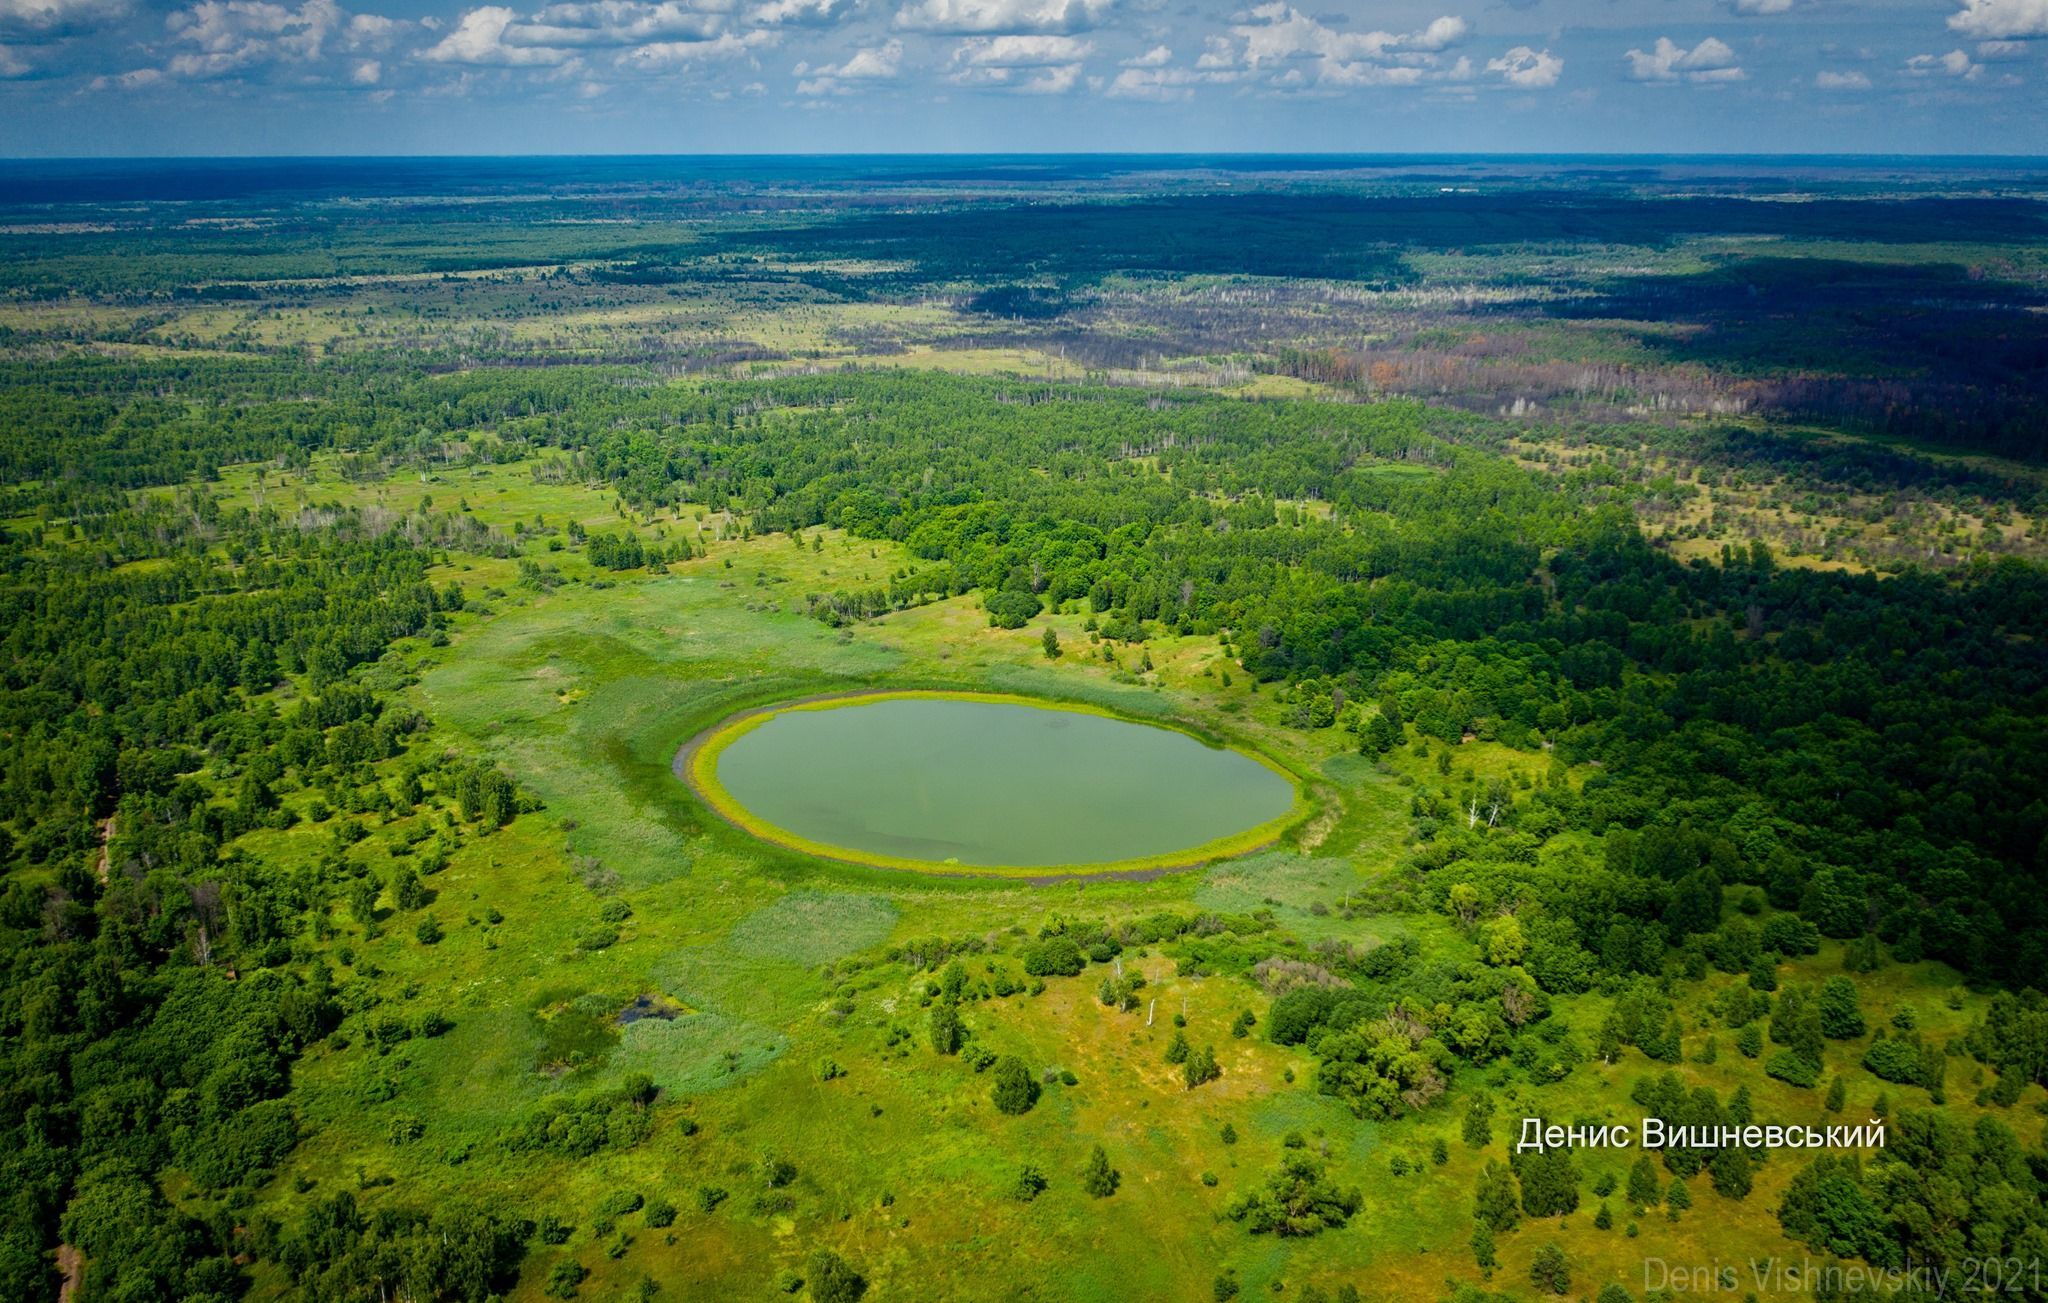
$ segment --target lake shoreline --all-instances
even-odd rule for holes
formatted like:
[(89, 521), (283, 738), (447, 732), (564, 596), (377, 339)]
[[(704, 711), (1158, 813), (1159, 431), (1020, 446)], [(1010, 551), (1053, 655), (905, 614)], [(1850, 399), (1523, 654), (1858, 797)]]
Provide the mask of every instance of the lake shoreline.
[[(1174, 722), (1128, 716), (1097, 704), (966, 688), (865, 688), (821, 692), (743, 709), (698, 732), (678, 749), (671, 762), (671, 771), (699, 801), (724, 822), (751, 837), (785, 849), (834, 862), (935, 877), (1048, 886), (1083, 880), (1145, 882), (1270, 848), (1314, 810), (1300, 777), (1280, 762), (1251, 746), (1206, 735)], [(811, 840), (754, 816), (715, 779), (715, 762), (724, 747), (769, 719), (788, 712), (824, 709), (889, 700), (957, 700), (1069, 711), (1178, 733), (1215, 749), (1226, 750), (1256, 762), (1285, 781), (1293, 794), (1288, 811), (1240, 833), (1154, 856), (1102, 862), (1100, 866), (974, 866), (870, 853)]]

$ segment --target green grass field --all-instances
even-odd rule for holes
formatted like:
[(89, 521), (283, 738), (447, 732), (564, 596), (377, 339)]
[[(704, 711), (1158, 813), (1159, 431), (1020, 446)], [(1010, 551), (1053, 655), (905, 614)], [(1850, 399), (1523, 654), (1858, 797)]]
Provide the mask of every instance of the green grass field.
[[(1467, 1249), (1470, 1189), (1484, 1158), (1505, 1156), (1510, 1121), (1483, 1154), (1457, 1138), (1464, 1093), (1406, 1121), (1367, 1123), (1312, 1089), (1308, 1054), (1229, 1033), (1240, 1010), (1263, 1017), (1268, 998), (1234, 977), (1183, 977), (1158, 953), (1124, 957), (1149, 979), (1139, 1011), (1120, 1014), (1094, 998), (1107, 966), (968, 1005), (972, 1042), (1072, 1076), (1019, 1119), (992, 1110), (985, 1076), (924, 1044), (923, 976), (887, 954), (924, 937), (982, 938), (993, 951), (967, 959), (974, 981), (1017, 968), (1007, 949), (1052, 917), (1121, 917), (1180, 907), (1266, 917), (1304, 942), (1416, 940), (1430, 956), (1469, 957), (1472, 943), (1434, 912), (1357, 913), (1340, 908), (1389, 880), (1408, 842), (1403, 778), (1434, 777), (1433, 761), (1402, 748), (1377, 767), (1350, 753), (1343, 732), (1284, 729), (1243, 680), (1222, 687), (1212, 639), (1162, 637), (1147, 645), (1155, 669), (1138, 677), (1091, 656), (1044, 660), (1035, 630), (992, 630), (973, 598), (937, 602), (842, 631), (795, 613), (791, 594), (884, 577), (906, 557), (827, 532), (817, 552), (774, 538), (710, 540), (707, 557), (599, 587), (574, 553), (559, 558), (569, 582), (549, 593), (517, 590), (501, 562), (453, 556), (443, 572), (482, 592), (489, 613), (461, 617), (450, 646), (397, 652), (442, 747), (500, 762), (545, 808), (467, 842), (430, 882), (445, 940), (423, 947), (396, 916), (371, 940), (342, 923), (352, 968), (403, 1014), (445, 1013), (453, 1029), (381, 1052), (362, 1040), (315, 1049), (296, 1078), (313, 1132), (260, 1200), (277, 1217), (338, 1189), (387, 1187), (416, 1202), (478, 1196), (556, 1215), (575, 1228), (564, 1244), (534, 1250), (518, 1298), (537, 1298), (555, 1259), (572, 1258), (592, 1273), (584, 1292), (611, 1298), (651, 1275), (679, 1297), (765, 1297), (821, 1243), (858, 1262), (880, 1298), (1195, 1299), (1227, 1267), (1250, 1294), (1352, 1282), (1376, 1298), (1410, 1298), (1483, 1277)], [(1320, 814), (1276, 848), (1140, 883), (1104, 878), (1035, 886), (855, 866), (762, 843), (702, 807), (670, 768), (679, 745), (737, 710), (813, 694), (911, 687), (937, 680), (1069, 700), (1241, 737), (1307, 776)], [(1788, 1251), (1769, 1209), (1794, 1163), (1766, 1164), (1751, 1199), (1735, 1205), (1700, 1188), (1695, 1209), (1674, 1219), (1615, 1206), (1616, 1230), (1592, 1231), (1593, 1197), (1563, 1222), (1502, 1237), (1499, 1278), (1515, 1282), (1546, 1239), (1567, 1240), (1583, 1280), (1635, 1280), (1643, 1259), (1740, 1258)], [(645, 1143), (576, 1160), (506, 1152), (497, 1140), (542, 1100), (612, 1086), (644, 1072), (676, 1103)], [(1222, 1210), (1276, 1163), (1291, 1132), (1327, 1153), (1335, 1176), (1366, 1191), (1366, 1210), (1347, 1230), (1297, 1242), (1250, 1236)], [(502, 466), (460, 485), (473, 510), (496, 526), (537, 517), (617, 526), (609, 501)], [(1909, 1002), (1927, 1026), (1957, 1033), (1982, 1005), (1936, 965), (1889, 968), (1863, 989), (1873, 1026)], [(1631, 1118), (1630, 1082), (1656, 1069), (1634, 1052), (1535, 1093), (1509, 1085), (1507, 1102), (1579, 1118)], [(1762, 1117), (1820, 1121), (1815, 1094), (1762, 1078), (1722, 1033), (1718, 1066), (1687, 1065), (1688, 1078), (1725, 1090), (1751, 1083)], [(1191, 1041), (1219, 1046), (1222, 1080), (1190, 1092), (1161, 1056), (1177, 1013)], [(1457, 772), (1480, 780), (1539, 774), (1545, 760), (1492, 742), (1456, 747)], [(1115, 1197), (1088, 1198), (1077, 1173), (1097, 1142), (1124, 1175)], [(619, 1190), (681, 1209), (672, 1227), (598, 1211)], [(1881, 1086), (1855, 1067), (1853, 1044), (1829, 1050), (1851, 1085), (1846, 1117), (1864, 1117)], [(316, 470), (308, 498), (373, 503), (401, 490), (331, 481)], [(268, 855), (310, 854), (317, 827), (250, 836)], [(426, 811), (371, 830), (370, 857), (401, 848)], [(1559, 1018), (1589, 1037), (1605, 1002), (1593, 995), (1559, 1003)], [(1047, 1193), (1026, 1205), (1008, 1192), (1025, 1163), (1047, 1174)], [(1786, 976), (1818, 981), (1838, 962), (1827, 950)], [(1078, 616), (1051, 616), (1063, 636), (1087, 644)], [(643, 997), (664, 1015), (618, 1022)], [(778, 1160), (796, 1168), (786, 1185), (763, 1183)], [(227, 478), (232, 496), (254, 491), (244, 470)], [(1688, 1059), (1708, 1033), (1688, 1028)], [(706, 1211), (702, 1188), (728, 1192)]]

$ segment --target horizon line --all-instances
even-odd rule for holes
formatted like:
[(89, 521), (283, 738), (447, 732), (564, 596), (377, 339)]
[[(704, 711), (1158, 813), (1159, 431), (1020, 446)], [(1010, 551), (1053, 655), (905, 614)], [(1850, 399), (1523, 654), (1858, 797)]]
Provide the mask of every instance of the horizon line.
[(797, 160), (944, 159), (949, 158), (1056, 159), (1373, 160), (1428, 161), (1453, 159), (1642, 161), (1647, 160), (1745, 161), (1935, 161), (1953, 163), (2048, 164), (2048, 154), (2013, 152), (1801, 151), (1546, 151), (1520, 150), (1361, 151), (1307, 150), (911, 150), (877, 151), (747, 151), (607, 152), (363, 153), (359, 152), (24, 155), (0, 155), (0, 165), (75, 163), (204, 163), (393, 161), (700, 160), (790, 159)]

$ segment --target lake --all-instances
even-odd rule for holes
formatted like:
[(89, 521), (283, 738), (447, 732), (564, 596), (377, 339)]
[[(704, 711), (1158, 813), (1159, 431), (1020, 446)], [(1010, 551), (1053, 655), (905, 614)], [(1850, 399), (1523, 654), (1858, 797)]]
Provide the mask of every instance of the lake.
[(876, 856), (989, 867), (1071, 866), (1167, 857), (1241, 834), (1289, 814), (1295, 799), (1293, 784), (1265, 764), (1237, 751), (1214, 748), (1184, 733), (1089, 713), (1030, 704), (955, 698), (883, 698), (777, 712), (731, 740), (715, 758), (716, 783), (753, 817), (810, 842)]

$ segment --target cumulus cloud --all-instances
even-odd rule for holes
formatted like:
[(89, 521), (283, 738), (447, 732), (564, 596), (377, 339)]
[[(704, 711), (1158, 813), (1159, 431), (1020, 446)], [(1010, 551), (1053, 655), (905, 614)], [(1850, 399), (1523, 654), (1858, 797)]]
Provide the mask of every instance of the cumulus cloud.
[(1871, 89), (1872, 84), (1870, 78), (1861, 71), (1842, 71), (1822, 70), (1815, 75), (1815, 84), (1817, 88), (1830, 91), (1859, 91)]
[(897, 11), (894, 22), (898, 29), (938, 34), (993, 35), (1008, 33), (1074, 33), (1098, 27), (1108, 16), (1116, 0), (912, 0)]
[(1486, 64), (1487, 72), (1497, 75), (1509, 86), (1525, 89), (1545, 89), (1556, 85), (1564, 66), (1563, 58), (1554, 56), (1546, 49), (1540, 51), (1525, 45), (1514, 47)]
[(1975, 80), (1982, 74), (1982, 65), (1975, 63), (1963, 50), (1957, 49), (1941, 55), (1925, 54), (1913, 56), (1905, 61), (1904, 69), (1908, 75), (1918, 77), (1944, 75)]
[(975, 66), (1029, 67), (1059, 65), (1082, 60), (1094, 51), (1092, 43), (1078, 37), (1050, 35), (1007, 35), (1005, 36), (972, 38), (961, 42), (954, 52), (953, 63)]
[(92, 89), (101, 90), (110, 88), (129, 91), (140, 90), (161, 82), (166, 78), (164, 72), (155, 68), (139, 68), (125, 72), (95, 77), (90, 84)]
[(555, 77), (586, 73), (584, 58), (610, 52), (608, 62), (619, 71), (654, 74), (721, 60), (738, 59), (780, 40), (777, 31), (762, 26), (736, 31), (727, 22), (733, 5), (727, 0), (562, 0), (522, 17), (504, 6), (483, 6), (466, 12), (453, 30), (419, 56), (428, 61), (460, 65), (548, 70)]
[(955, 69), (947, 78), (956, 84), (1031, 94), (1062, 94), (1072, 89), (1079, 80), (1083, 60), (1094, 52), (1092, 43), (1082, 38), (1059, 35), (1007, 35), (971, 38), (958, 44), (951, 59)]
[(477, 66), (538, 67), (560, 65), (572, 57), (567, 51), (506, 41), (506, 32), (519, 22), (515, 11), (505, 6), (483, 6), (464, 13), (453, 30), (418, 56), (432, 62)]
[(559, 3), (546, 6), (527, 19), (513, 22), (502, 30), (505, 44), (556, 49), (619, 48), (678, 40), (701, 41), (717, 34), (722, 24), (721, 15), (671, 0), (660, 3), (642, 3), (637, 0), (596, 0), (586, 3)]
[(778, 38), (774, 32), (756, 29), (742, 34), (724, 32), (711, 39), (657, 42), (631, 48), (620, 54), (615, 61), (619, 67), (646, 72), (659, 72), (714, 61), (740, 58), (761, 47), (774, 44)]
[(166, 29), (181, 48), (161, 69), (171, 76), (194, 78), (220, 77), (267, 64), (305, 64), (321, 59), (338, 33), (348, 45), (349, 16), (331, 0), (305, 0), (296, 10), (262, 0), (206, 0), (171, 14), (166, 21)]
[(0, 31), (32, 39), (42, 39), (66, 35), (89, 29), (105, 21), (122, 16), (129, 10), (126, 0), (0, 0)]
[(1717, 38), (1707, 37), (1688, 51), (1667, 37), (1660, 37), (1649, 52), (1633, 48), (1625, 54), (1632, 80), (1654, 83), (1675, 83), (1682, 80), (1697, 83), (1720, 83), (1744, 80), (1746, 74), (1738, 65), (1733, 49)]
[(390, 39), (409, 24), (383, 15), (367, 14), (356, 14), (351, 16), (346, 28), (346, 36), (352, 46), (381, 46), (388, 43)]
[(855, 0), (767, 0), (748, 10), (748, 21), (765, 26), (820, 27), (833, 25), (853, 11)]
[[(1318, 87), (1337, 89), (1370, 86), (1405, 86), (1470, 74), (1465, 60), (1444, 69), (1438, 55), (1465, 38), (1470, 28), (1461, 16), (1440, 16), (1421, 29), (1409, 33), (1340, 31), (1295, 9), (1283, 0), (1271, 0), (1252, 9), (1231, 31), (1243, 48), (1228, 47), (1230, 62), (1271, 74), (1268, 84), (1283, 89)], [(1199, 63), (1213, 67), (1225, 65), (1224, 52), (1213, 49)]]
[(902, 42), (893, 39), (881, 46), (857, 49), (842, 63), (814, 67), (806, 63), (798, 63), (792, 71), (800, 78), (797, 90), (801, 95), (818, 96), (850, 93), (857, 84), (893, 80), (899, 75), (903, 49)]
[(1949, 29), (1970, 37), (1991, 40), (2048, 36), (2048, 0), (1963, 0), (1963, 9), (1946, 19)]
[(1793, 6), (1793, 0), (1734, 0), (1733, 7), (1738, 14), (1753, 16), (1764, 16), (1780, 14), (1789, 11)]
[(1158, 45), (1143, 53), (1121, 61), (1120, 66), (1126, 68), (1153, 68), (1162, 67), (1171, 62), (1172, 50), (1164, 45)]
[(33, 64), (17, 51), (5, 45), (0, 45), (0, 80), (16, 79), (28, 76), (33, 70)]

